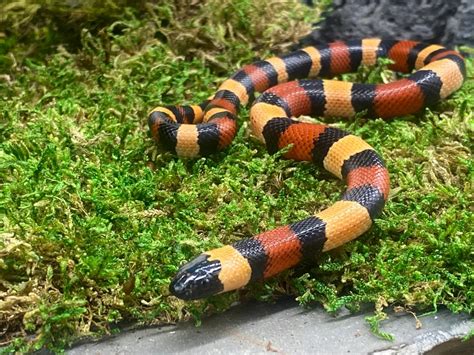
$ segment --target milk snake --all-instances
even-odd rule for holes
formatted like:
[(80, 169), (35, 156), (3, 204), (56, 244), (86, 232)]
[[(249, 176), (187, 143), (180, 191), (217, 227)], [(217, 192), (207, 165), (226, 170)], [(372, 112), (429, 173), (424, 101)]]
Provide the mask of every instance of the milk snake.
[[(411, 41), (369, 39), (340, 41), (324, 45), (307, 47), (282, 56), (259, 61), (245, 66), (222, 84), (211, 99), (198, 105), (157, 107), (150, 113), (148, 122), (153, 138), (164, 147), (182, 157), (195, 157), (207, 155), (230, 146), (237, 130), (236, 118), (239, 108), (252, 100), (256, 91), (262, 93), (254, 102), (250, 112), (253, 134), (266, 145), (269, 152), (273, 153), (291, 144), (291, 148), (284, 154), (285, 158), (313, 161), (347, 183), (347, 189), (340, 200), (328, 208), (305, 219), (202, 254), (181, 267), (170, 286), (170, 292), (183, 300), (197, 299), (239, 288), (253, 281), (265, 279), (294, 266), (304, 259), (339, 246), (359, 236), (370, 228), (374, 220), (380, 213), (389, 194), (389, 175), (382, 159), (373, 148), (360, 138), (342, 130), (325, 125), (300, 122), (293, 118), (306, 114), (321, 116), (349, 117), (363, 111), (367, 117), (389, 118), (414, 113), (448, 96), (461, 87), (466, 75), (464, 59), (458, 52), (440, 46)], [(360, 65), (373, 66), (379, 57), (389, 57), (393, 62), (389, 69), (404, 73), (414, 72), (402, 79), (385, 84), (362, 84), (330, 80), (304, 79), (314, 77), (329, 77), (357, 70)]]

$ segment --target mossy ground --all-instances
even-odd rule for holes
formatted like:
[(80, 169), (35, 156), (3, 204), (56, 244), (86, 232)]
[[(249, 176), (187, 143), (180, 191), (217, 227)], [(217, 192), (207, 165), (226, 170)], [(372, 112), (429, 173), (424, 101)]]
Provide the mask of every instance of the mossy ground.
[[(157, 105), (200, 101), (209, 96), (220, 82), (243, 63), (285, 50), (320, 16), (320, 7), (311, 10), (292, 1), (181, 1), (153, 3), (119, 1), (123, 8), (108, 2), (97, 10), (98, 2), (85, 1), (80, 9), (60, 7), (57, 2), (18, 1), (4, 8), (0, 48), (0, 323), (3, 342), (10, 350), (61, 349), (79, 336), (108, 334), (117, 322), (169, 323), (227, 309), (235, 300), (252, 299), (271, 300), (282, 293), (296, 295), (302, 303), (320, 302), (331, 312), (344, 306), (354, 309), (366, 302), (375, 303), (375, 316), (369, 320), (376, 330), (388, 304), (423, 313), (443, 304), (453, 310), (471, 312), (474, 301), (473, 246), (474, 242), (472, 145), (474, 96), (472, 60), (467, 59), (469, 80), (453, 97), (417, 115), (385, 121), (362, 118), (331, 123), (362, 136), (384, 156), (391, 174), (392, 192), (383, 213), (369, 233), (335, 252), (324, 254), (317, 264), (303, 265), (263, 284), (196, 302), (183, 302), (169, 295), (168, 284), (180, 264), (203, 251), (305, 217), (337, 200), (344, 184), (308, 164), (288, 161), (267, 154), (265, 148), (249, 136), (247, 109), (240, 114), (238, 137), (228, 150), (207, 158), (186, 161), (155, 149), (145, 123), (148, 110)], [(370, 80), (381, 80), (388, 72), (382, 69), (370, 72)], [(368, 71), (361, 71), (350, 79), (366, 80)]]

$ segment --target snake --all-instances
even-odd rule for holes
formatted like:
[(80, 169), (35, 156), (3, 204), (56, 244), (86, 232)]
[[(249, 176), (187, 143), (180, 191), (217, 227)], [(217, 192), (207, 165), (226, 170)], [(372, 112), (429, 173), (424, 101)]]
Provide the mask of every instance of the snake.
[[(365, 233), (380, 214), (389, 196), (390, 186), (389, 173), (381, 156), (364, 140), (348, 132), (329, 125), (296, 120), (301, 115), (350, 118), (359, 113), (365, 117), (386, 119), (416, 113), (449, 96), (463, 85), (466, 75), (465, 61), (460, 53), (440, 45), (407, 40), (393, 40), (374, 38), (365, 38), (305, 47), (289, 53), (245, 65), (220, 85), (214, 95), (198, 105), (172, 105), (156, 107), (149, 113), (148, 122), (151, 135), (156, 143), (180, 157), (195, 158), (226, 149), (232, 143), (237, 131), (237, 115), (240, 108), (250, 103), (250, 124), (254, 136), (265, 144), (270, 155), (286, 148), (283, 158), (312, 162), (345, 182), (347, 186), (340, 199), (329, 207), (302, 220), (202, 253), (179, 268), (169, 287), (170, 293), (183, 300), (194, 300), (238, 289), (250, 283), (267, 279), (297, 265), (304, 260), (313, 259), (321, 253), (343, 245)], [(404, 74), (399, 80), (381, 84), (355, 83), (330, 79), (337, 75), (357, 71), (360, 66), (375, 66), (380, 58), (389, 58), (391, 63), (388, 68)]]

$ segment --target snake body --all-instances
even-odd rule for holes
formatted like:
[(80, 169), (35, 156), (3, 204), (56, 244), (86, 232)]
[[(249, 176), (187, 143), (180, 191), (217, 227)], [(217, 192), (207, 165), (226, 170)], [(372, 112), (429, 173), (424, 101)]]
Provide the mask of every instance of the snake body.
[[(342, 130), (325, 125), (300, 122), (293, 118), (305, 114), (324, 116), (350, 117), (363, 110), (367, 117), (389, 118), (414, 113), (448, 96), (461, 87), (466, 75), (464, 59), (458, 52), (440, 46), (411, 41), (399, 41), (371, 38), (307, 47), (279, 57), (274, 57), (245, 66), (222, 84), (211, 99), (198, 105), (156, 107), (149, 115), (149, 126), (154, 140), (183, 158), (203, 156), (225, 148), (231, 143), (236, 133), (236, 116), (241, 106), (252, 100), (255, 92), (263, 92), (254, 102), (250, 112), (253, 134), (266, 145), (269, 152), (273, 153), (291, 144), (291, 148), (284, 154), (285, 158), (312, 161), (346, 182), (347, 188), (338, 202), (328, 208), (305, 219), (202, 254), (181, 267), (170, 286), (171, 293), (185, 300), (196, 299), (240, 288), (253, 281), (265, 279), (294, 266), (303, 260), (346, 243), (367, 231), (383, 208), (389, 192), (389, 175), (382, 159), (371, 146), (360, 138)], [(374, 66), (379, 57), (388, 57), (394, 62), (389, 68), (404, 73), (414, 72), (405, 78), (386, 84), (363, 84), (321, 79), (303, 79), (314, 77), (328, 77), (357, 70), (360, 65)]]

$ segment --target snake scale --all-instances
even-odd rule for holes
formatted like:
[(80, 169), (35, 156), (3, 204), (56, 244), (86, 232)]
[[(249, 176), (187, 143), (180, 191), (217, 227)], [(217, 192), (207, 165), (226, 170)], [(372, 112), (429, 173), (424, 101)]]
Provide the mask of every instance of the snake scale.
[[(240, 108), (253, 100), (250, 117), (253, 134), (273, 153), (291, 144), (284, 157), (289, 159), (311, 161), (346, 182), (347, 188), (340, 200), (328, 208), (307, 218), (201, 254), (180, 268), (170, 285), (170, 293), (184, 300), (196, 299), (240, 288), (251, 282), (268, 278), (296, 265), (304, 259), (347, 243), (367, 231), (380, 213), (387, 199), (390, 189), (389, 174), (380, 155), (362, 139), (342, 130), (322, 124), (301, 122), (293, 119), (301, 115), (310, 115), (334, 117), (350, 117), (359, 112), (365, 112), (366, 117), (388, 118), (414, 113), (447, 97), (461, 87), (466, 75), (464, 59), (458, 52), (437, 45), (411, 41), (383, 40), (375, 38), (357, 40), (339, 41), (323, 45), (306, 47), (282, 56), (274, 57), (247, 65), (221, 84), (212, 98), (198, 105), (157, 107), (150, 112), (148, 123), (154, 140), (179, 156), (191, 158), (210, 154), (229, 147), (237, 131), (236, 116)], [(354, 83), (324, 79), (308, 79), (313, 77), (329, 78), (339, 74), (356, 71), (360, 65), (373, 66), (381, 56), (389, 58), (394, 62), (389, 68), (395, 71), (411, 74), (399, 80), (385, 84)], [(253, 101), (255, 92), (263, 93)]]

